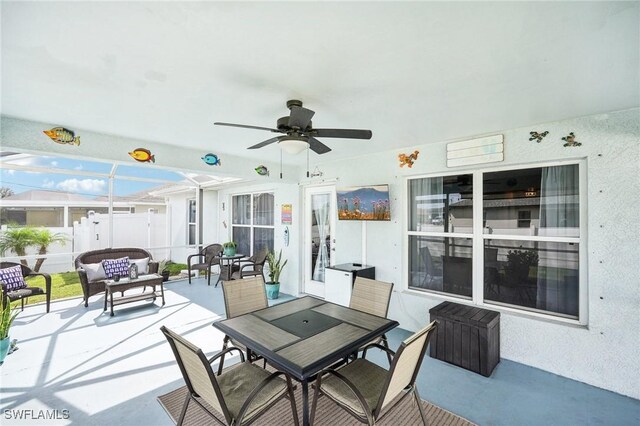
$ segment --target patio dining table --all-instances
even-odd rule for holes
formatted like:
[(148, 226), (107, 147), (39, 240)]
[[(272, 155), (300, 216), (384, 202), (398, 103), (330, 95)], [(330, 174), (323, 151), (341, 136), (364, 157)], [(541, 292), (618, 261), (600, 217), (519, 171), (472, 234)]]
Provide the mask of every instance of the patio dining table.
[(355, 352), (363, 345), (398, 326), (398, 322), (369, 314), (312, 297), (307, 296), (233, 318), (214, 322), (213, 326), (267, 360), (268, 363), (301, 383), (302, 391), (303, 425), (309, 425), (309, 382), (313, 380), (317, 373)]

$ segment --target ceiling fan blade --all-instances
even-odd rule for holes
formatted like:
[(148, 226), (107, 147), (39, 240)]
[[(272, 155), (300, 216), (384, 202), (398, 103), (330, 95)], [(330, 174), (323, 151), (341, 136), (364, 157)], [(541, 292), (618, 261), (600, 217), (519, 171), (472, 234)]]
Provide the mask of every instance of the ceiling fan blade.
[(250, 129), (265, 130), (273, 132), (282, 133), (280, 130), (269, 128), (257, 126), (246, 125), (230, 123), (219, 122), (215, 122), (214, 125), (228, 126), (233, 127), (246, 128)]
[(261, 148), (268, 145), (279, 141), (280, 139), (286, 137), (284, 136), (279, 136), (264, 141), (255, 145), (249, 147), (246, 149), (256, 149)]
[(309, 146), (311, 150), (318, 154), (322, 154), (330, 152), (331, 150), (330, 148), (311, 136), (309, 136), (308, 139)]
[(296, 106), (292, 106), (289, 121), (288, 126), (292, 128), (297, 128), (303, 130), (307, 128), (312, 117), (314, 116), (315, 112), (311, 110), (302, 107)]
[(314, 136), (321, 137), (337, 138), (360, 139), (371, 139), (373, 133), (369, 130), (349, 129), (314, 129)]

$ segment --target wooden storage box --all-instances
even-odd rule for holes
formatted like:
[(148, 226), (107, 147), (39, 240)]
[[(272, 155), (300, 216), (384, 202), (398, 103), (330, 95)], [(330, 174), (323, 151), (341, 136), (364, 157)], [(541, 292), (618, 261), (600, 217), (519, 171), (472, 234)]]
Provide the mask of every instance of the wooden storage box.
[(429, 310), (431, 321), (437, 320), (439, 324), (436, 330), (436, 335), (431, 339), (430, 356), (464, 368), (488, 377), (500, 360), (500, 328), (499, 324), (500, 316), (499, 312), (450, 302), (444, 302)]

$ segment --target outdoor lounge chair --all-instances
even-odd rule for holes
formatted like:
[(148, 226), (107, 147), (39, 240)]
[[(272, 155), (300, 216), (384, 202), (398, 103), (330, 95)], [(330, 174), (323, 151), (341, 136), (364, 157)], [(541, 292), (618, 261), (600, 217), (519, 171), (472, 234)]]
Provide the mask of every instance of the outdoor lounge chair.
[(367, 348), (362, 357), (337, 369), (328, 369), (318, 373), (317, 379), (314, 385), (315, 391), (311, 411), (312, 424), (315, 416), (318, 398), (322, 395), (326, 396), (361, 422), (373, 425), (392, 410), (405, 397), (413, 392), (424, 425), (428, 423), (415, 382), (431, 336), (437, 325), (434, 321), (401, 343), (400, 347), (396, 353), (378, 344), (367, 345), (383, 350), (393, 357), (389, 371), (365, 359)]
[[(187, 257), (188, 273), (189, 277), (188, 279), (189, 285), (191, 282), (191, 270), (201, 270), (206, 272), (208, 280), (208, 285), (210, 285), (211, 279), (211, 268), (216, 265), (220, 268), (220, 256), (223, 250), (222, 244), (212, 244), (203, 248), (199, 253), (191, 255)], [(196, 257), (199, 263), (192, 264), (192, 258)]]
[[(284, 397), (290, 400), (294, 424), (299, 425), (291, 380), (282, 372), (271, 373), (245, 361), (243, 353), (237, 348), (229, 348), (208, 359), (201, 350), (179, 335), (163, 326), (161, 330), (168, 340), (186, 384), (188, 391), (177, 425), (182, 425), (190, 402), (194, 401), (220, 424), (225, 424), (214, 416), (201, 401), (205, 402), (223, 416), (227, 425), (239, 425), (251, 423)], [(230, 367), (215, 375), (210, 363), (232, 351), (239, 351), (241, 362)]]
[[(226, 314), (228, 319), (232, 318), (261, 309), (268, 308), (268, 303), (264, 281), (259, 275), (255, 277), (240, 280), (224, 281), (222, 285)], [(248, 352), (246, 347), (238, 342), (233, 340), (228, 336), (224, 336), (222, 351), (224, 352), (228, 347), (229, 343), (247, 353), (249, 362), (259, 359)], [(224, 363), (224, 354), (219, 362), (219, 371), (222, 370)]]
[[(394, 284), (370, 279), (357, 276), (354, 283), (349, 308), (356, 309), (374, 315), (385, 318), (387, 317), (390, 300)], [(388, 343), (386, 335), (383, 335), (368, 344), (377, 343), (382, 345), (389, 349)], [(388, 353), (389, 362), (391, 362), (391, 358)]]
[(46, 296), (46, 312), (49, 313), (50, 309), (51, 285), (51, 278), (49, 274), (43, 273), (38, 273), (33, 271), (28, 267), (19, 263), (9, 262), (0, 262), (0, 269), (3, 269), (19, 265), (22, 267), (22, 273), (24, 278), (35, 276), (42, 276), (45, 281), (45, 289), (34, 286), (27, 286), (27, 287), (11, 291), (7, 291), (4, 283), (0, 282), (2, 286), (3, 302), (3, 309), (9, 301), (14, 302), (12, 301), (21, 300), (21, 309), (24, 310), (24, 299), (31, 296), (44, 295)]
[(264, 266), (269, 250), (268, 248), (264, 248), (245, 260), (243, 258), (239, 264), (233, 264), (232, 267), (233, 272), (232, 275), (232, 279), (240, 279), (252, 276), (261, 276), (264, 282)]

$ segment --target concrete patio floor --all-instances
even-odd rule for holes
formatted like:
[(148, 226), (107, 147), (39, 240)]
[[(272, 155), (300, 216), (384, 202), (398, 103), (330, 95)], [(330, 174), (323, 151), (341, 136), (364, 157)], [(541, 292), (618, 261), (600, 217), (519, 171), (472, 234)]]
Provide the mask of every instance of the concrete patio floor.
[[(93, 296), (87, 309), (79, 298), (52, 302), (50, 314), (45, 314), (44, 305), (29, 306), (18, 317), (11, 331), (11, 337), (18, 339), (19, 350), (8, 356), (0, 368), (2, 425), (53, 424), (105, 425), (169, 425), (173, 423), (156, 400), (157, 396), (184, 385), (170, 349), (159, 329), (162, 324), (182, 334), (211, 355), (220, 349), (223, 337), (210, 323), (225, 316), (221, 287), (207, 286), (205, 279), (197, 279), (190, 285), (185, 281), (168, 282), (165, 287), (166, 305), (144, 303), (118, 306), (114, 318), (103, 312), (103, 297)], [(481, 425), (640, 425), (640, 401), (626, 397), (503, 359), (491, 377), (487, 378), (427, 357), (421, 369), (418, 384), (423, 398)], [(15, 420), (15, 410), (33, 410), (33, 416), (40, 410), (68, 410), (69, 418), (56, 420)], [(398, 328), (389, 335), (393, 350), (410, 332)], [(370, 358), (386, 366), (386, 358), (372, 350)], [(283, 295), (279, 301), (288, 300), (291, 296)]]

